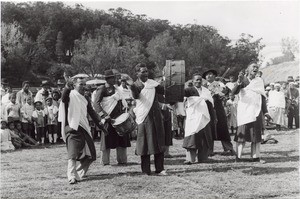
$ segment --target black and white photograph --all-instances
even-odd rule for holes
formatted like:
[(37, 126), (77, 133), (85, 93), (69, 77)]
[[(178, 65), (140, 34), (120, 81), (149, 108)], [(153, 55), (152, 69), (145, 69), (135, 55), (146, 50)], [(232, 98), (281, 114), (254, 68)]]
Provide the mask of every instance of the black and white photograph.
[(300, 1), (249, 1), (204, 0), (184, 1), (99, 1), (5, 1), (1, 1), (1, 69), (0, 198), (14, 199), (23, 198), (75, 199), (80, 198), (119, 199), (257, 199), (291, 199), (300, 198), (299, 159), (299, 96), (300, 78), (299, 69)]

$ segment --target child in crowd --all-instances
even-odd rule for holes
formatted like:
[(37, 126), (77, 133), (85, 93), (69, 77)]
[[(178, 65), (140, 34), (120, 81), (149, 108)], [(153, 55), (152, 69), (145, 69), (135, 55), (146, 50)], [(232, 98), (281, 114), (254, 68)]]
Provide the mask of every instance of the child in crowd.
[(53, 103), (54, 106), (59, 107), (59, 106), (61, 99), (59, 98), (61, 98), (60, 94), (58, 90), (54, 90), (52, 93)]
[(44, 144), (45, 142), (45, 114), (43, 109), (42, 108), (43, 105), (41, 101), (37, 101), (33, 104), (35, 105), (35, 110), (33, 111), (32, 118), (33, 119), (36, 131), (36, 136), (38, 143), (40, 143)]
[(57, 139), (57, 127), (58, 123), (57, 119), (58, 115), (58, 107), (54, 106), (53, 104), (53, 100), (51, 96), (46, 99), (46, 106), (44, 110), (45, 114), (47, 118), (47, 128), (49, 136), (49, 142), (53, 144), (56, 143)]
[(16, 134), (25, 142), (32, 145), (38, 145), (37, 141), (32, 138), (24, 133), (23, 133), (22, 129), (22, 125), (20, 121), (16, 121), (15, 124), (15, 134)]
[(20, 109), (21, 109), (20, 105), (16, 103), (16, 92), (15, 94), (14, 92), (10, 94), (9, 97), (10, 102), (8, 103), (6, 107), (7, 121), (16, 121), (20, 120)]
[(17, 133), (16, 135), (15, 125), (13, 121), (9, 121), (8, 123), (9, 131), (11, 137), (12, 143), (16, 149), (19, 149), (23, 147), (30, 147), (33, 145), (26, 143)]
[(11, 136), (8, 129), (7, 130), (7, 125), (6, 121), (3, 121), (2, 119), (1, 123), (0, 136), (0, 140), (1, 146), (0, 144), (1, 150), (1, 152), (6, 151), (16, 150), (15, 149), (14, 145), (13, 145), (11, 140)]
[(32, 98), (30, 97), (28, 97), (24, 105), (22, 106), (21, 111), (21, 119), (23, 132), (27, 135), (33, 138), (35, 138), (35, 134), (33, 121), (32, 120), (32, 116), (34, 109), (34, 107), (32, 103)]
[(227, 102), (226, 101), (226, 106), (228, 110), (229, 114), (229, 125), (231, 128), (231, 133), (233, 134), (237, 132), (237, 102), (236, 98), (234, 94), (230, 93), (229, 96), (229, 98)]

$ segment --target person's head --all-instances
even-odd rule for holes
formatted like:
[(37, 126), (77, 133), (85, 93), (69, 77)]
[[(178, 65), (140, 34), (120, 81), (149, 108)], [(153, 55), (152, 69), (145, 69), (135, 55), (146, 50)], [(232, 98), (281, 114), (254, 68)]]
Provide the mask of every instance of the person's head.
[(262, 77), (263, 74), (262, 71), (258, 71), (256, 75), (256, 77)]
[(105, 72), (104, 70), (105, 79), (107, 83), (107, 84), (111, 86), (116, 84), (116, 77), (114, 73), (113, 74), (113, 70), (106, 70)]
[(282, 84), (282, 88), (285, 89), (286, 89), (288, 84), (289, 83), (285, 82)]
[(277, 82), (274, 86), (276, 91), (280, 91), (281, 85), (278, 83)]
[(74, 85), (74, 89), (80, 93), (82, 95), (84, 95), (85, 85), (86, 87), (86, 82), (85, 80), (81, 78), (76, 78), (78, 79), (75, 79)]
[(254, 63), (250, 63), (249, 66), (248, 65), (246, 72), (247, 70), (248, 76), (251, 80), (252, 79), (255, 78), (258, 71), (259, 71), (259, 67), (258, 64)]
[(22, 129), (22, 126), (20, 121), (16, 121), (15, 124), (15, 128), (19, 131), (23, 130)]
[(136, 73), (138, 78), (143, 82), (146, 82), (148, 79), (148, 69), (144, 63), (140, 63), (136, 65), (135, 68)]
[(211, 82), (215, 81), (217, 75), (217, 71), (213, 70), (208, 70), (210, 71), (206, 71), (202, 76), (203, 77), (210, 83), (213, 83)]
[(88, 84), (85, 88), (84, 95), (90, 97), (92, 92), (92, 87), (89, 85)]
[(14, 105), (16, 102), (16, 93), (14, 92), (12, 93), (10, 93), (9, 95), (9, 99)]
[(34, 104), (36, 109), (39, 110), (43, 109), (42, 108), (42, 102), (40, 101), (36, 101)]
[(2, 78), (1, 81), (1, 86), (4, 90), (9, 84), (6, 78)]
[(6, 129), (7, 127), (7, 122), (2, 120), (1, 123), (1, 129)]
[(56, 90), (55, 89), (52, 93), (52, 96), (54, 100), (58, 101), (60, 97), (60, 95), (58, 91)]
[(295, 86), (294, 82), (290, 82), (289, 85), (290, 88), (293, 89), (295, 88)]
[(233, 83), (234, 81), (235, 83), (235, 79), (234, 76), (230, 75), (232, 76), (229, 76), (229, 81)]
[(47, 107), (48, 106), (52, 106), (53, 102), (53, 101), (52, 97), (48, 97), (46, 100)]
[(22, 89), (26, 92), (30, 91), (29, 90), (29, 86), (30, 87), (29, 81), (23, 81), (22, 84)]
[(43, 81), (42, 82), (41, 87), (45, 90), (46, 90), (50, 89), (50, 85), (49, 81), (45, 80)]
[(233, 101), (235, 99), (235, 95), (231, 92), (229, 94), (229, 98)]
[(8, 127), (10, 130), (14, 130), (15, 129), (15, 125), (13, 121), (12, 121), (8, 123)]
[(270, 87), (272, 91), (275, 89), (275, 83), (270, 83)]
[(8, 93), (12, 93), (12, 89), (11, 86), (7, 86), (5, 90), (7, 94)]
[(198, 88), (201, 88), (202, 84), (202, 77), (199, 73), (195, 73), (193, 76), (193, 85)]
[(32, 103), (32, 98), (29, 96), (26, 101), (30, 106)]

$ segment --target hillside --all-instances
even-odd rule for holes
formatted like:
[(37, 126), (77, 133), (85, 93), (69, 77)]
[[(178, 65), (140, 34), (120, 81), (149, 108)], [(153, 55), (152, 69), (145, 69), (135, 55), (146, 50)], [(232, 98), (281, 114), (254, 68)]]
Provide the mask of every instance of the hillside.
[(288, 62), (287, 62), (275, 65), (272, 65), (261, 69), (261, 70), (263, 73), (263, 79), (265, 80), (265, 84), (268, 84), (272, 82), (285, 81), (286, 81), (288, 76), (293, 76), (294, 78), (299, 75), (299, 60), (296, 61)]

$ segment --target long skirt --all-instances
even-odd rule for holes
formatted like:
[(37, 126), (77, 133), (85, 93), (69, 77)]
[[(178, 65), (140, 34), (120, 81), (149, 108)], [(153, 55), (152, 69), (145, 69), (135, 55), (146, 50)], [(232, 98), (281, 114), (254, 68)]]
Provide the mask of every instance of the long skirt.
[(257, 143), (261, 142), (261, 140), (263, 129), (263, 121), (262, 116), (263, 118), (262, 110), (256, 119), (256, 121), (246, 124), (239, 126), (238, 127), (237, 133), (234, 139), (234, 141), (241, 143), (250, 142)]
[(268, 109), (269, 113), (272, 118), (274, 123), (282, 126), (286, 126), (285, 117), (284, 112), (285, 114), (285, 110), (284, 108), (274, 107), (269, 107)]
[(197, 133), (194, 134), (186, 137), (184, 137), (183, 144), (183, 148), (190, 149), (200, 149), (204, 147), (204, 144), (205, 142), (209, 149), (210, 148), (213, 146), (211, 144), (213, 139), (211, 133), (211, 128), (209, 123), (208, 125)]
[[(68, 159), (79, 160), (86, 158), (88, 158), (94, 161), (95, 159), (96, 161), (96, 152), (94, 143), (92, 137), (80, 126), (79, 126), (77, 131), (74, 131), (76, 130), (67, 133), (66, 138), (66, 142), (68, 154)], [(91, 154), (83, 156), (84, 150), (86, 143), (90, 153)]]

